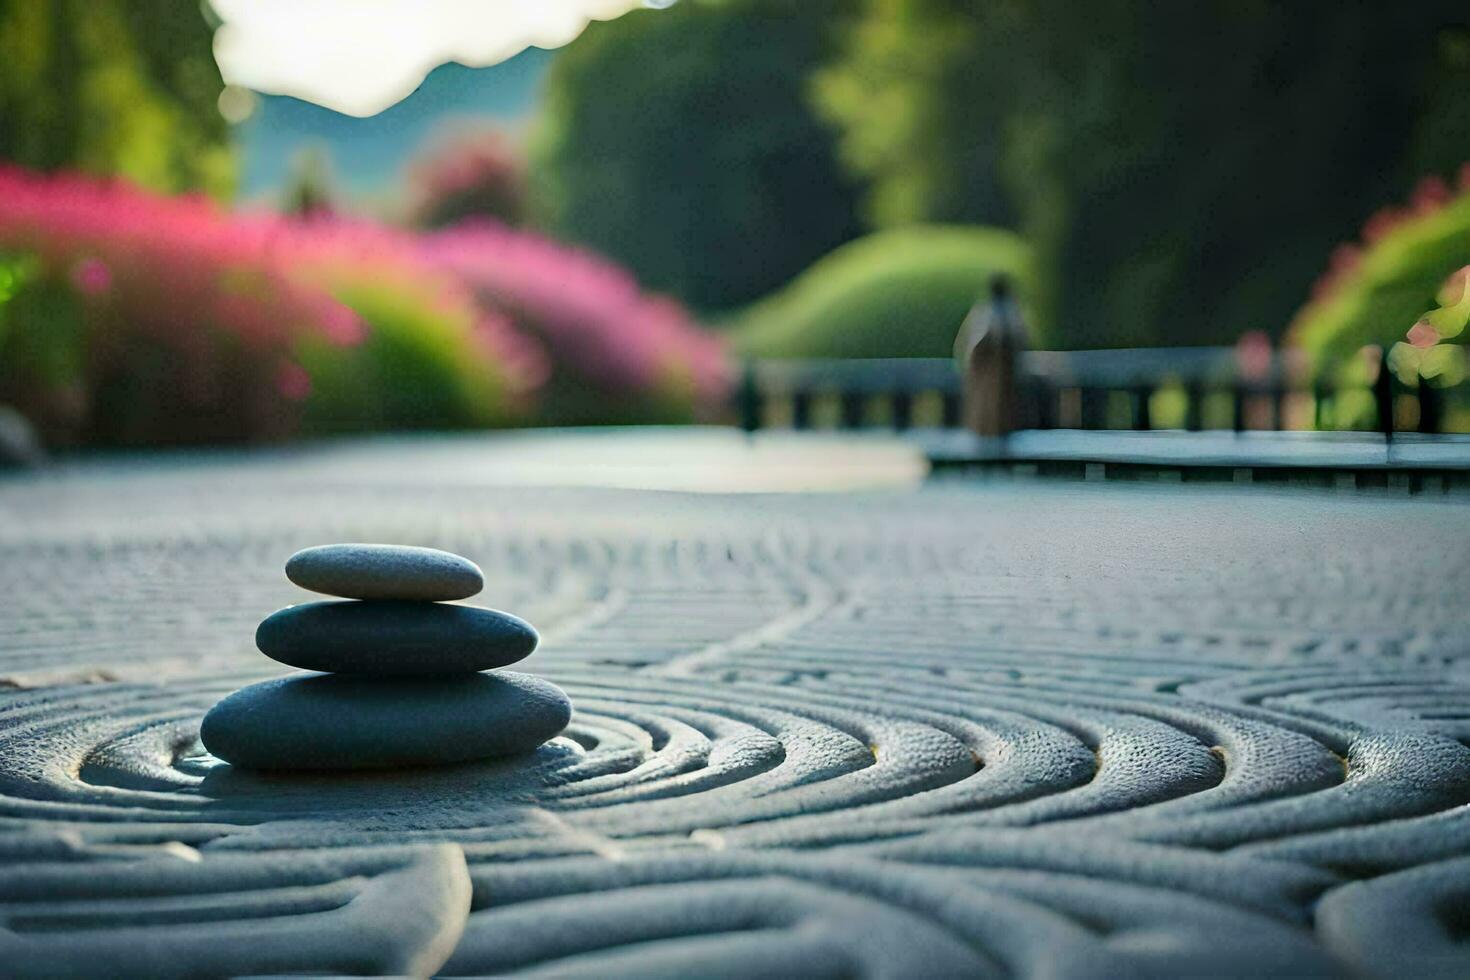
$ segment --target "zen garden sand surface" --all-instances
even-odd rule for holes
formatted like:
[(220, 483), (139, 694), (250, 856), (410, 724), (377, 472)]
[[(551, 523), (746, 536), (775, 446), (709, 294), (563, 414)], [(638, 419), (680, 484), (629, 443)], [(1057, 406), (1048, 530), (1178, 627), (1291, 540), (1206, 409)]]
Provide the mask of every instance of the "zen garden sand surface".
[[(390, 440), (183, 464), (175, 457), (72, 464), (0, 482), (0, 966), (6, 976), (420, 975), (691, 976), (1465, 976), (1470, 879), (1470, 506), (1455, 496), (1009, 481), (874, 482), (865, 470), (850, 494), (728, 494), (599, 487), (592, 471), (559, 485), (515, 482), (486, 461), (547, 449), (519, 435), (439, 453), (432, 443)], [(288, 567), (295, 583), (346, 598), (275, 614), (252, 649), (257, 622), (304, 595), (278, 573), (285, 556), (325, 541), (396, 541), (454, 553), (306, 552)], [(479, 590), (539, 626), (541, 643), (522, 621), (451, 604)], [(369, 759), (392, 769), (289, 771)], [(263, 715), (233, 714), (247, 692)], [(258, 724), (238, 745), (219, 733)], [(636, 482), (658, 484), (651, 461)]]

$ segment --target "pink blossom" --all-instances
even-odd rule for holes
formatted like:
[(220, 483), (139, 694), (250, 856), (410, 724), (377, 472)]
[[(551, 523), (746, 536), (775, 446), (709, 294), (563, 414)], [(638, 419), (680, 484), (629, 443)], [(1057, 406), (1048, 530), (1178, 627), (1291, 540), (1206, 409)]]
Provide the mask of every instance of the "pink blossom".
[(1440, 339), (1440, 335), (1430, 323), (1421, 319), (1407, 332), (1407, 340), (1413, 346), (1419, 348), (1428, 348), (1434, 346)]
[(1415, 189), (1411, 198), (1411, 208), (1414, 213), (1420, 215), (1430, 213), (1440, 209), (1454, 196), (1448, 183), (1437, 175), (1431, 175), (1422, 179)]
[(643, 292), (628, 271), (602, 258), (526, 232), (483, 221), (427, 236), (337, 216), (306, 219), (267, 213), (229, 213), (201, 196), (161, 197), (122, 183), (66, 174), (42, 175), (0, 165), (0, 250), (35, 254), (44, 274), (69, 278), (83, 294), (107, 293), (110, 322), (205, 364), (224, 335), (255, 363), (283, 365), (266, 371), (261, 383), (274, 396), (296, 401), (310, 396), (311, 379), (294, 359), (299, 344), (312, 339), (347, 348), (370, 340), (374, 327), (340, 299), (365, 290), (391, 293), (394, 302), (431, 313), (440, 326), (463, 339), (464, 370), (496, 378), (509, 399), (530, 399), (546, 381), (560, 378), (616, 396), (659, 397), (691, 392), (698, 403), (715, 404), (728, 390), (730, 371), (722, 340), (702, 329), (679, 303)]
[(1365, 223), (1361, 232), (1361, 238), (1366, 243), (1371, 244), (1382, 238), (1405, 220), (1411, 214), (1407, 209), (1396, 207), (1384, 207), (1373, 214)]
[(344, 305), (339, 305), (333, 310), (327, 311), (322, 324), (323, 332), (328, 339), (339, 346), (348, 347), (357, 346), (366, 338), (367, 330), (360, 317), (350, 308)]
[(1442, 306), (1449, 307), (1457, 306), (1464, 302), (1470, 292), (1470, 264), (1457, 270), (1448, 277), (1438, 293), (1437, 299)]
[(1273, 358), (1273, 347), (1269, 338), (1263, 331), (1254, 330), (1243, 333), (1237, 342), (1235, 351), (1237, 363), (1242, 376), (1248, 378), (1262, 378), (1269, 374)]
[(483, 304), (507, 313), (518, 326), (542, 339), (557, 369), (609, 393), (655, 394), (683, 381), (691, 387), (697, 400), (709, 404), (723, 397), (730, 383), (728, 362), (721, 339), (699, 328), (682, 306), (669, 299), (643, 293), (627, 271), (599, 257), (551, 241), (534, 234), (485, 221), (469, 222), (424, 238), (422, 249), (441, 267), (454, 271), (473, 288)]
[(71, 279), (76, 288), (84, 294), (94, 296), (106, 292), (112, 284), (112, 274), (107, 264), (98, 259), (89, 257), (80, 261), (73, 267)]
[(421, 205), (429, 199), (459, 194), (481, 187), (503, 187), (508, 191), (514, 189), (523, 178), (524, 165), (518, 153), (503, 134), (492, 129), (463, 135), (433, 148), (428, 155), (410, 169), (410, 178)]
[[(1470, 193), (1470, 161), (1459, 167), (1456, 179), (1456, 189), (1452, 190), (1450, 184), (1440, 177), (1432, 175), (1421, 180), (1415, 189), (1408, 207), (1389, 206), (1378, 210), (1364, 223), (1361, 233), (1361, 243), (1345, 243), (1332, 251), (1326, 271), (1312, 284), (1308, 302), (1294, 319), (1294, 325), (1306, 322), (1317, 308), (1357, 275), (1365, 249), (1397, 230), (1401, 225), (1435, 214), (1456, 198)], [(1453, 276), (1445, 288), (1453, 293)]]
[(282, 397), (290, 401), (304, 401), (311, 393), (311, 380), (306, 370), (299, 365), (292, 362), (283, 362), (278, 369), (275, 378), (276, 389)]

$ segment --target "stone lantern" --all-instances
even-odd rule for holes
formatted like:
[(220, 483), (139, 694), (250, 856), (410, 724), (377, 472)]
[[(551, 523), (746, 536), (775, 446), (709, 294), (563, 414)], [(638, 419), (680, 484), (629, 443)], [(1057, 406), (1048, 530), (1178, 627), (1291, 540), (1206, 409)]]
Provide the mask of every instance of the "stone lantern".
[(993, 437), (1004, 436), (1019, 428), (1020, 411), (1018, 378), (1020, 353), (1027, 348), (1026, 328), (1007, 278), (998, 274), (991, 281), (988, 301), (975, 303), (956, 338), (955, 356), (963, 377), (963, 421), (966, 428), (980, 436)]

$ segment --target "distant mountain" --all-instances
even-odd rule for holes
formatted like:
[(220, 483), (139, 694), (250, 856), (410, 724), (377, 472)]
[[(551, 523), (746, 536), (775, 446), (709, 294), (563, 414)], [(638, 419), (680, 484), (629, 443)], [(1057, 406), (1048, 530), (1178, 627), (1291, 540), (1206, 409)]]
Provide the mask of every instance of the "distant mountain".
[(373, 117), (357, 118), (288, 96), (261, 95), (254, 113), (235, 129), (241, 150), (240, 198), (247, 201), (272, 195), (289, 181), (295, 159), (304, 150), (321, 149), (328, 155), (336, 187), (350, 196), (371, 195), (393, 182), (406, 164), (440, 128), (459, 121), (476, 119), (511, 129), (521, 129), (539, 107), (542, 79), (554, 52), (531, 47), (511, 59), (485, 69), (447, 63), (433, 70), (410, 96)]

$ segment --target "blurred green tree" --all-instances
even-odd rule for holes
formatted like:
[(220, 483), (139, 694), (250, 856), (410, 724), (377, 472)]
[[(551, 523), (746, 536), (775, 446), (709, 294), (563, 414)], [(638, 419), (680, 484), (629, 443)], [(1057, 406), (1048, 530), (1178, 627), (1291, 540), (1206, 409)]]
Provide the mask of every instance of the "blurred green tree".
[(216, 106), (223, 84), (212, 54), (212, 29), (199, 5), (169, 0), (0, 0), (0, 158), (39, 170), (72, 168), (100, 175), (120, 175), (160, 191), (200, 188), (219, 196), (231, 190), (234, 168), (226, 124)]
[(853, 7), (853, 0), (808, 0), (800, 5), (778, 0), (686, 0), (667, 10), (636, 11), (611, 22), (596, 23), (557, 56), (548, 77), (545, 119), (532, 148), (533, 205), (541, 223), (559, 237), (583, 243), (627, 265), (648, 287), (672, 293), (701, 310), (728, 309), (765, 294), (862, 229), (856, 215), (857, 187), (844, 177), (835, 159), (834, 133), (815, 113), (807, 96), (809, 74), (831, 54), (837, 27)]
[(1350, 236), (1358, 215), (1399, 194), (1422, 172), (1449, 170), (1470, 155), (1465, 6), (1444, 0), (1389, 5), (1313, 0), (1287, 4), (1256, 0), (1193, 0), (1184, 4), (1097, 0), (1082, 11), (1066, 0), (868, 0), (837, 61), (815, 81), (819, 103), (842, 128), (843, 159), (872, 184), (867, 213), (879, 226), (922, 220), (1005, 223), (1022, 231), (1035, 249), (1039, 287), (1035, 305), (1048, 342), (1062, 347), (1228, 342), (1249, 328), (1280, 334), (1333, 244)]

